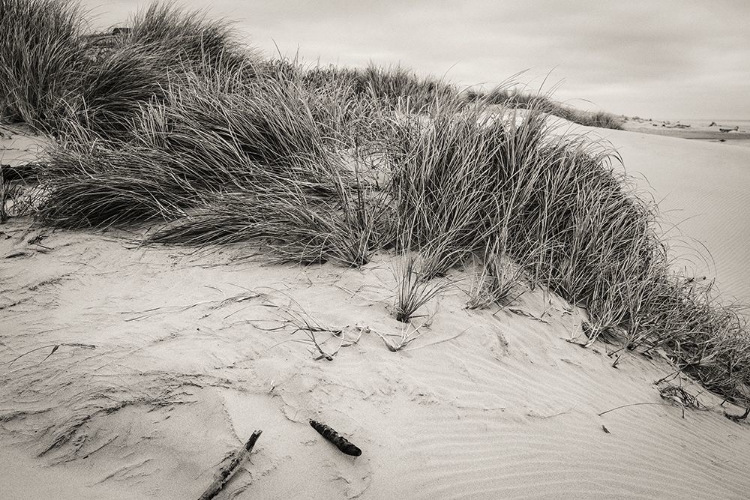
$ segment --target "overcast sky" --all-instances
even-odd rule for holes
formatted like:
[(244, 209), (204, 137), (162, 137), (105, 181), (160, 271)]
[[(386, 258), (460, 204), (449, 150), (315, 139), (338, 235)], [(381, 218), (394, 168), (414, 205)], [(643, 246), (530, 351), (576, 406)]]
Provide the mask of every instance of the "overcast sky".
[[(398, 64), (463, 85), (484, 84), (490, 87), (524, 71), (516, 80), (536, 90), (557, 88), (554, 98), (585, 109), (602, 109), (618, 114), (665, 119), (750, 119), (750, 0), (510, 0), (418, 1), (404, 0), (370, 1), (342, 0), (214, 0), (208, 16), (232, 20), (247, 42), (271, 56), (278, 50), (289, 57), (298, 52), (304, 61), (362, 66), (372, 61), (378, 64)], [(150, 2), (134, 0), (83, 0), (98, 27), (125, 22), (129, 14)], [(180, 0), (175, 3), (194, 9), (202, 9), (207, 3), (196, 0)]]

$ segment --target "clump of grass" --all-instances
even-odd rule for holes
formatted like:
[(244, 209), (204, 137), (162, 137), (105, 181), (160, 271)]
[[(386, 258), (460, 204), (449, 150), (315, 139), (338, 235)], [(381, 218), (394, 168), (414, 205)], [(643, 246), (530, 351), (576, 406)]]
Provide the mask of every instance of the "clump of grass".
[(81, 9), (76, 2), (68, 0), (0, 0), (0, 118), (11, 121), (23, 121), (37, 129), (44, 130), (48, 129), (48, 122), (54, 115), (58, 99), (76, 88), (77, 75), (84, 60), (84, 52), (79, 39), (85, 25)]
[(497, 243), (487, 250), (487, 254), (482, 261), (476, 280), (469, 293), (470, 300), (467, 304), (468, 309), (483, 309), (494, 304), (502, 306), (508, 305), (518, 298), (523, 292), (517, 290), (522, 284), (524, 271), (522, 266), (512, 261), (504, 251), (498, 238)]
[(184, 10), (169, 2), (154, 2), (130, 19), (131, 32), (123, 38), (123, 44), (148, 47), (162, 58), (162, 64), (181, 66), (191, 69), (229, 71), (252, 70), (251, 62), (255, 56), (250, 49), (241, 45), (229, 22), (208, 19), (203, 12)]
[[(452, 285), (449, 281), (431, 279), (420, 271), (421, 260), (418, 255), (407, 253), (397, 262), (393, 269), (397, 284), (397, 292), (393, 307), (393, 314), (397, 321), (404, 323), (410, 322), (415, 316), (416, 312), (430, 301), (448, 289)], [(401, 341), (402, 346), (411, 341), (405, 337)]]
[[(305, 262), (332, 260), (356, 266), (367, 261), (377, 238), (375, 229), (383, 212), (383, 199), (357, 176), (357, 152), (345, 154), (332, 148), (341, 132), (337, 112), (325, 96), (316, 96), (292, 83), (273, 79), (245, 82), (238, 70), (210, 79), (197, 73), (179, 73), (165, 90), (169, 97), (167, 101), (153, 100), (139, 107), (137, 117), (119, 123), (124, 129), (76, 126), (53, 156), (54, 166), (47, 171), (48, 203), (38, 214), (47, 222), (63, 226), (97, 226), (149, 220), (173, 221), (151, 235), (152, 242), (197, 244), (226, 243), (256, 239), (268, 241), (284, 259)], [(114, 139), (101, 140), (102, 131), (110, 130)], [(349, 154), (354, 154), (355, 171), (348, 169)], [(319, 122), (324, 116), (328, 127)]]
[(153, 101), (165, 102), (166, 94), (174, 79), (185, 73), (196, 73), (213, 79), (238, 74), (249, 80), (255, 76), (253, 61), (257, 58), (249, 49), (243, 51), (229, 23), (209, 20), (201, 13), (183, 10), (173, 4), (155, 2), (134, 16), (130, 22), (132, 29), (124, 34), (105, 35), (109, 42), (102, 47), (85, 42), (87, 38), (75, 33), (70, 35), (77, 48), (75, 63), (64, 69), (65, 92), (50, 96), (55, 113), (45, 115), (46, 127), (57, 134), (64, 134), (70, 122), (78, 123), (107, 140), (128, 140), (124, 137), (141, 107)]
[(168, 83), (168, 74), (165, 68), (162, 55), (148, 47), (137, 45), (129, 45), (107, 53), (95, 64), (92, 64), (79, 74), (79, 91), (65, 96), (59, 104), (59, 115), (54, 122), (57, 135), (74, 132), (68, 129), (79, 125), (99, 137), (110, 141), (117, 140), (126, 140), (134, 119), (139, 115), (141, 106), (154, 102), (163, 101), (166, 97), (165, 87)]
[(484, 188), (492, 177), (490, 161), (492, 143), (489, 139), (493, 132), (501, 132), (501, 127), (482, 120), (478, 109), (471, 109), (458, 116), (449, 106), (445, 108), (431, 120), (409, 119), (401, 120), (394, 126), (392, 147), (389, 152), (392, 169), (391, 189), (398, 216), (394, 221), (397, 248), (419, 248), (425, 258), (425, 272), (428, 278), (441, 276), (473, 252), (480, 249), (482, 241), (493, 223), (483, 217), (488, 202)]
[(41, 175), (41, 181), (45, 191), (45, 199), (36, 216), (44, 223), (62, 227), (79, 228), (131, 224), (147, 221), (165, 221), (184, 215), (197, 195), (193, 186), (185, 179), (172, 175), (174, 171), (185, 166), (184, 162), (165, 151), (129, 145), (116, 148), (106, 144), (92, 143), (86, 149), (65, 143), (52, 152), (49, 165)]
[(302, 74), (302, 79), (307, 88), (316, 89), (329, 87), (333, 83), (337, 85), (345, 84), (349, 90), (351, 99), (371, 99), (378, 103), (380, 107), (392, 110), (399, 109), (405, 112), (418, 114), (432, 112), (436, 104), (451, 102), (461, 105), (462, 101), (455, 86), (430, 77), (421, 77), (403, 66), (383, 67), (371, 64), (364, 69), (342, 68), (333, 66), (312, 68)]

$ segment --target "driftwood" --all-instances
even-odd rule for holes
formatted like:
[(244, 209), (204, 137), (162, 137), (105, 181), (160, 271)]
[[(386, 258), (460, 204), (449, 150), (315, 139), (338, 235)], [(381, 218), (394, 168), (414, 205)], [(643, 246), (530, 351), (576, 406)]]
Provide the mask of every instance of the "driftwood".
[(362, 452), (359, 448), (350, 442), (330, 427), (314, 420), (310, 420), (310, 425), (327, 440), (336, 446), (339, 450), (348, 455), (353, 456), (360, 456)]
[(741, 420), (747, 419), (750, 414), (750, 407), (748, 407), (742, 415), (734, 415), (730, 414), (725, 411), (724, 413), (725, 417), (735, 422), (739, 423), (740, 419)]
[(210, 500), (220, 493), (221, 491), (231, 479), (237, 471), (239, 467), (249, 456), (251, 451), (262, 432), (261, 430), (256, 430), (242, 448), (238, 451), (233, 459), (224, 467), (220, 469), (214, 480), (207, 490), (199, 497), (199, 500)]

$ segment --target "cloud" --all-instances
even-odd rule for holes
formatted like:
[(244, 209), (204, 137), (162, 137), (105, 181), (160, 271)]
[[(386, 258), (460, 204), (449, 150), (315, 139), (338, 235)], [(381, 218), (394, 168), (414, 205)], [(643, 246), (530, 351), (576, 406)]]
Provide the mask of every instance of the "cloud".
[[(725, 117), (750, 118), (750, 90), (750, 31), (745, 25), (750, 16), (750, 2), (739, 0), (717, 0), (713, 2), (686, 2), (679, 0), (612, 2), (540, 0), (409, 1), (383, 0), (377, 2), (278, 0), (215, 0), (210, 14), (238, 21), (237, 27), (249, 36), (251, 42), (272, 56), (278, 50), (287, 55), (301, 54), (307, 61), (353, 65), (401, 63), (422, 73), (443, 76), (466, 85), (479, 83), (496, 84), (521, 71), (528, 70), (523, 79), (536, 87), (548, 76), (551, 83), (564, 82), (557, 97), (586, 99), (618, 113), (686, 117), (715, 112)], [(113, 22), (115, 15), (121, 20), (145, 2), (86, 0), (86, 5), (97, 6), (101, 22)], [(200, 9), (204, 3), (184, 0), (178, 4)]]

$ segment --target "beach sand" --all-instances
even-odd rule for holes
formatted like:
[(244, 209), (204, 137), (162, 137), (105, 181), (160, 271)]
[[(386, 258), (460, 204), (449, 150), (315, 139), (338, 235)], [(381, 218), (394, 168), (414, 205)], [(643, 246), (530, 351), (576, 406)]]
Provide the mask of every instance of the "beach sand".
[(716, 281), (716, 287), (726, 301), (750, 305), (750, 266), (747, 261), (750, 238), (750, 149), (730, 140), (722, 143), (708, 140), (687, 140), (678, 137), (656, 136), (638, 132), (599, 130), (595, 133), (610, 142), (622, 158), (627, 173), (633, 176), (639, 188), (658, 203), (665, 222), (662, 228), (676, 257), (681, 257), (675, 266), (686, 269), (689, 274)]
[(638, 118), (629, 118), (624, 124), (624, 129), (628, 131), (678, 138), (729, 144), (737, 146), (750, 147), (750, 125), (743, 121), (741, 125), (736, 125), (735, 122), (699, 120), (683, 120), (674, 122), (659, 120), (646, 120)]
[[(407, 334), (419, 336), (402, 351), (390, 352), (381, 336), (394, 341), (406, 328), (389, 314), (395, 292), (394, 257), (381, 253), (359, 270), (326, 265), (304, 267), (272, 264), (268, 255), (247, 244), (201, 250), (137, 245), (141, 233), (64, 231), (33, 227), (28, 219), (15, 218), (0, 227), (0, 481), (3, 498), (198, 499), (223, 461), (257, 429), (263, 431), (249, 461), (217, 498), (473, 498), (746, 498), (750, 485), (750, 423), (729, 421), (722, 412), (742, 413), (685, 379), (680, 383), (707, 408), (700, 412), (661, 398), (655, 382), (674, 372), (665, 358), (625, 354), (613, 369), (615, 346), (598, 342), (590, 349), (581, 349), (583, 312), (540, 290), (527, 291), (513, 306), (478, 311), (465, 309), (472, 277), (470, 269), (452, 272), (453, 288), (426, 306)], [(657, 196), (710, 220), (680, 227), (711, 247), (722, 288), (747, 293), (732, 277), (746, 269), (733, 211), (740, 211), (750, 149), (632, 132), (597, 131), (619, 148), (629, 172), (646, 174)], [(343, 455), (309, 426), (310, 418), (327, 423), (363, 450), (358, 458)], [(322, 328), (313, 337), (334, 360), (320, 359), (307, 326)], [(699, 178), (700, 191), (683, 184)]]

